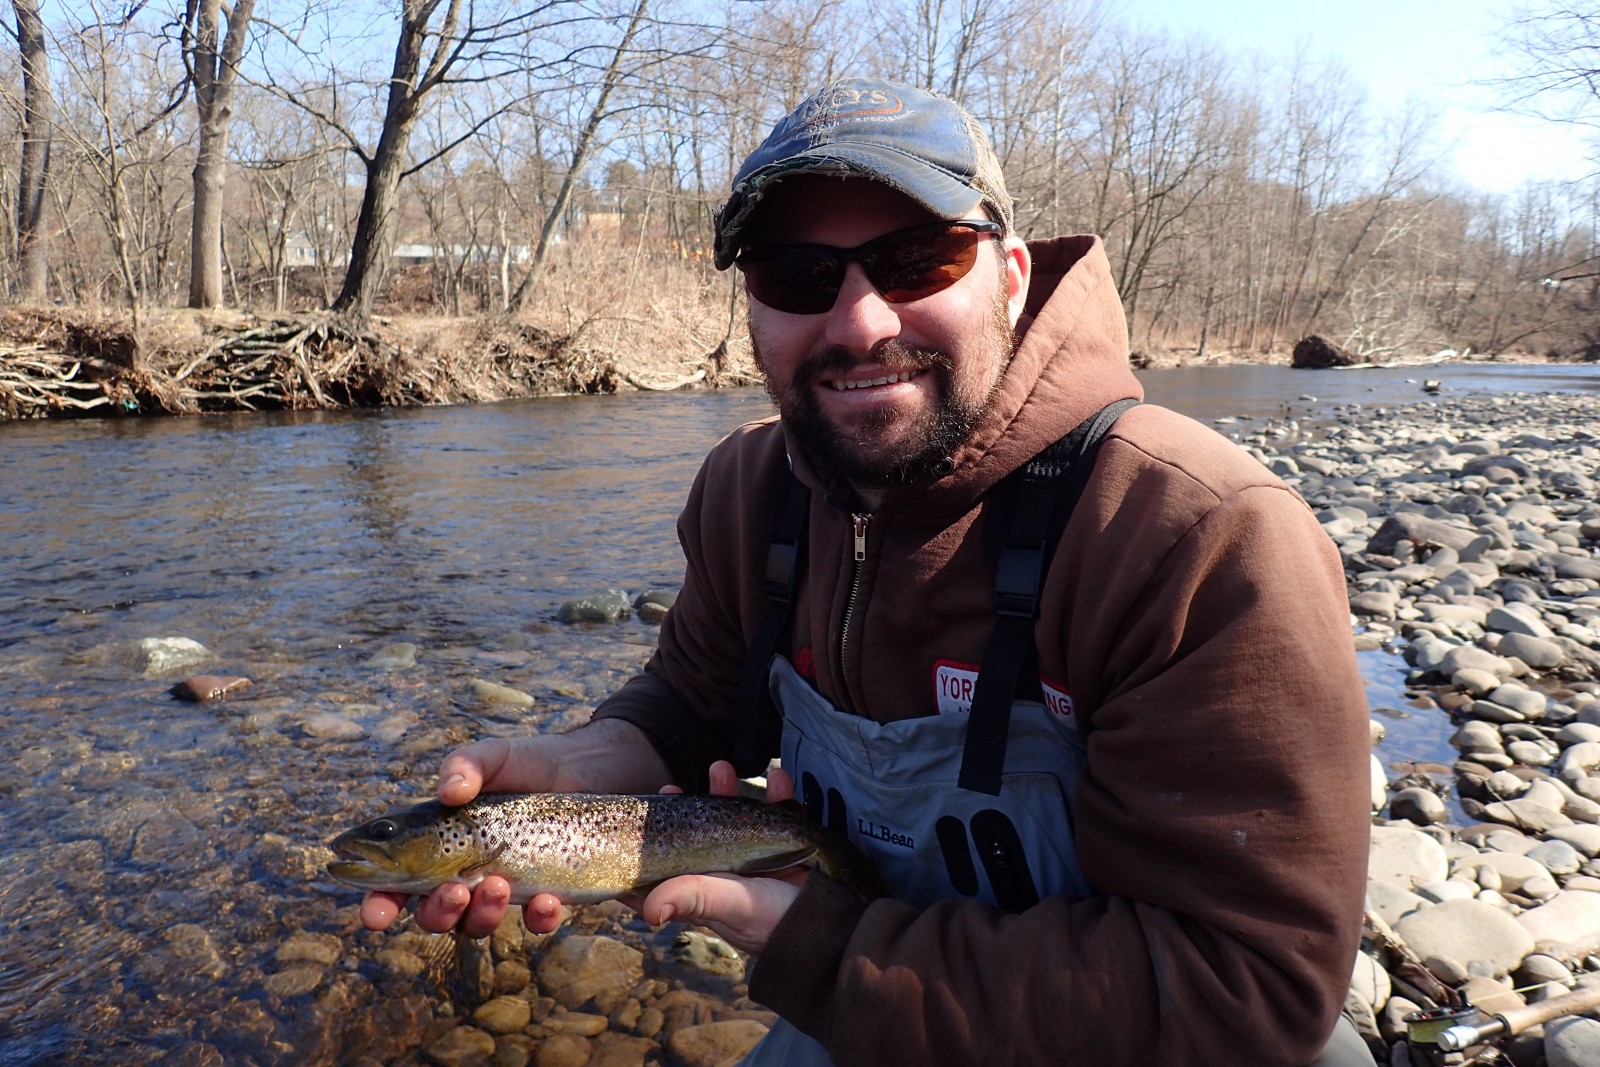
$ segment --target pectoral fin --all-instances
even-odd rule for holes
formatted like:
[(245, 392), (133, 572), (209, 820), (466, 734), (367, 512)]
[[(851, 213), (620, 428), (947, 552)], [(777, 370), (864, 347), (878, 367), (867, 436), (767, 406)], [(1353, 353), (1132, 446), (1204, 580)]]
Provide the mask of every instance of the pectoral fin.
[(813, 845), (796, 850), (754, 859), (735, 869), (734, 873), (748, 875), (769, 873), (792, 867), (813, 857), (817, 850)]
[(458, 873), (458, 878), (465, 880), (480, 876), (498, 859), (505, 850), (507, 846), (505, 842), (500, 842), (490, 854), (478, 863), (461, 869)]

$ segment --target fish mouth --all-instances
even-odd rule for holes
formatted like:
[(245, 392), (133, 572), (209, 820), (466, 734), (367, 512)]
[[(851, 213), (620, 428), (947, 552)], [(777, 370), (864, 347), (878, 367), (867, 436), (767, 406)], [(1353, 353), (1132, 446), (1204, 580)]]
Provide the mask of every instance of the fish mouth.
[(327, 874), (336, 880), (361, 889), (425, 894), (456, 875), (458, 865), (448, 864), (418, 869), (361, 840), (349, 841), (338, 839), (330, 845), (336, 859), (324, 866)]
[(373, 864), (359, 859), (332, 862), (326, 865), (325, 869), (329, 875), (339, 881), (360, 886), (364, 886), (382, 877), (383, 872)]
[(367, 848), (359, 841), (348, 841), (342, 836), (329, 845), (337, 858), (325, 867), (328, 874), (337, 880), (360, 887), (374, 887), (394, 881), (395, 876), (403, 873), (399, 864), (380, 850)]
[(447, 879), (426, 874), (409, 873), (397, 865), (383, 867), (364, 857), (357, 857), (334, 861), (325, 866), (326, 873), (335, 880), (362, 890), (413, 893), (428, 893)]

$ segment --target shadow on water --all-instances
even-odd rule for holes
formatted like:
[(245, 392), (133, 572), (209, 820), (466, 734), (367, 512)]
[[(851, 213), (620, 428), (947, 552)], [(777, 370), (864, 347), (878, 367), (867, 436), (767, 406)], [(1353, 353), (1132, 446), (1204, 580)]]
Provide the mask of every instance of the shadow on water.
[[(0, 773), (7, 832), (0, 840), (0, 1061), (321, 1064), (371, 1057), (405, 1062), (440, 1016), (436, 989), (393, 975), (374, 962), (394, 935), (367, 934), (353, 919), (357, 893), (326, 881), (324, 841), (358, 820), (430, 792), (440, 757), (469, 738), (569, 727), (643, 665), (656, 632), (636, 619), (605, 627), (559, 626), (552, 619), (561, 600), (605, 588), (677, 587), (682, 567), (672, 523), (706, 448), (742, 421), (767, 414), (765, 395), (751, 392), (534, 401), (444, 409), (0, 425), (0, 574), (6, 575), (6, 610), (0, 614), (0, 695), (8, 748)], [(1285, 405), (1343, 402), (1341, 392), (1385, 387), (1381, 371), (1312, 376), (1272, 367), (1148, 373), (1151, 398), (1207, 420), (1229, 414), (1277, 416)], [(1449, 760), (1442, 711), (1392, 720), (1384, 760)], [(174, 680), (203, 670), (247, 675), (255, 684), (238, 698), (196, 706), (166, 694)], [(200, 641), (212, 657), (174, 672), (150, 670), (136, 642), (170, 636)], [(1374, 705), (1405, 709), (1393, 656), (1362, 656)], [(533, 707), (514, 711), (474, 702), (470, 683), (482, 679), (531, 693)], [(416, 645), (415, 665), (387, 665), (375, 654), (398, 641)], [(1441, 367), (1451, 389), (1475, 387)]]

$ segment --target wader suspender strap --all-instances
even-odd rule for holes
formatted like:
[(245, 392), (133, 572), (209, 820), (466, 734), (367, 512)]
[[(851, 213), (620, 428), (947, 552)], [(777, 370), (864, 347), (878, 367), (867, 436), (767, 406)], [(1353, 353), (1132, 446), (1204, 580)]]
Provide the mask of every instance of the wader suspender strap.
[(809, 500), (809, 492), (786, 466), (777, 503), (777, 520), (767, 559), (765, 581), (767, 609), (742, 668), (738, 704), (740, 717), (733, 763), (739, 776), (748, 777), (764, 773), (770, 754), (776, 751), (778, 717), (772, 703), (768, 686), (769, 666), (788, 630), (804, 552)]
[(979, 669), (969, 716), (958, 784), (962, 788), (993, 795), (999, 795), (1012, 706), (1024, 666), (1032, 649), (1044, 574), (1054, 550), (1053, 530), (1058, 537), (1090, 478), (1100, 442), (1119, 417), (1138, 402), (1128, 398), (1109, 405), (1032, 460), (1011, 477), (1020, 479), (1016, 514), (1005, 537), (996, 566), (996, 623)]

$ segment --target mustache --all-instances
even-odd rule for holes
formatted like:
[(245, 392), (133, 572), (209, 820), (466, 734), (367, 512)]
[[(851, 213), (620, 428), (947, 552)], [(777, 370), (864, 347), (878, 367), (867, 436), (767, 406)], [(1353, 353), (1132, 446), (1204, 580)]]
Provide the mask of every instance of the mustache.
[[(877, 344), (869, 354), (869, 360), (881, 365), (886, 373), (893, 374), (925, 370), (954, 370), (954, 361), (949, 354), (939, 349), (911, 346), (891, 337)], [(797, 367), (793, 377), (795, 386), (808, 387), (820, 381), (837, 377), (859, 367), (862, 361), (858, 356), (841, 347), (829, 347)]]

